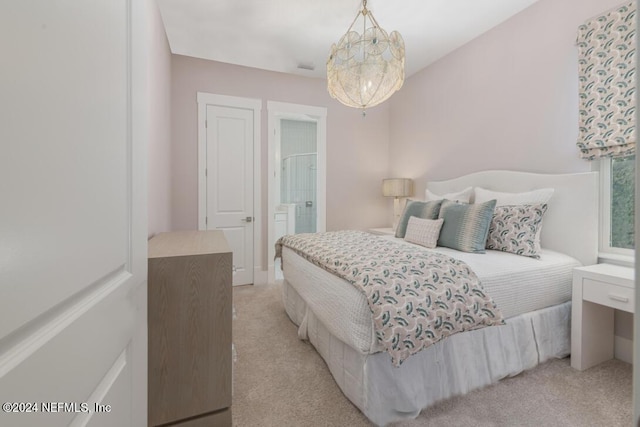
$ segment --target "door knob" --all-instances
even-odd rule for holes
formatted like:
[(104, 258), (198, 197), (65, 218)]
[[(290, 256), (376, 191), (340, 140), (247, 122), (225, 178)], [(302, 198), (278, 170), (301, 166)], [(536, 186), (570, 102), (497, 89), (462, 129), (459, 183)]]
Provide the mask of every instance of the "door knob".
[(247, 222), (248, 223), (252, 222), (253, 218), (249, 216), (240, 220), (243, 222)]

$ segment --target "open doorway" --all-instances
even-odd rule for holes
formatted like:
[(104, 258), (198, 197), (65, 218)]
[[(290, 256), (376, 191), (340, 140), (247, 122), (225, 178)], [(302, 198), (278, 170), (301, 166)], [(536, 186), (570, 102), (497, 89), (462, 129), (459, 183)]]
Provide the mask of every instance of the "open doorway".
[[(290, 207), (294, 214), (291, 218), (287, 218), (287, 231), (293, 229), (295, 233), (312, 233), (317, 231), (317, 125), (315, 121), (296, 119), (280, 119), (280, 165), (279, 170), (280, 194), (279, 201), (276, 196), (277, 211), (286, 210)], [(278, 177), (276, 172), (276, 182)]]
[(326, 231), (326, 108), (283, 103), (268, 101), (269, 129), (269, 183), (268, 266), (269, 282), (281, 278), (280, 269), (273, 259), (275, 254), (274, 245), (276, 240), (283, 235), (290, 234)]

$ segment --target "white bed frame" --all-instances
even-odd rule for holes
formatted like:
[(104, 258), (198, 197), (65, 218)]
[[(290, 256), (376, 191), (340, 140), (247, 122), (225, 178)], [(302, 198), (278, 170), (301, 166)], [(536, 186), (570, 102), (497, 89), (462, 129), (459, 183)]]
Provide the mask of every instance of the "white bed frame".
[[(508, 318), (506, 325), (475, 330), (454, 335), (427, 348), (411, 357), (399, 368), (394, 368), (387, 353), (364, 354), (338, 339), (328, 328), (296, 290), (303, 284), (315, 282), (311, 276), (287, 274), (292, 260), (285, 256), (283, 260), (285, 279), (283, 285), (283, 296), (286, 311), (293, 322), (299, 326), (299, 336), (308, 339), (322, 356), (343, 393), (375, 424), (383, 425), (396, 420), (415, 418), (421, 410), (440, 400), (488, 385), (531, 368), (550, 358), (567, 356), (570, 351), (570, 302)], [(570, 255), (586, 265), (595, 263), (597, 259), (598, 217), (598, 178), (595, 172), (571, 174), (551, 175), (506, 171), (488, 171), (475, 173), (451, 180), (427, 183), (427, 188), (437, 194), (459, 191), (470, 186), (505, 192), (521, 192), (544, 188), (556, 189), (545, 214), (541, 239), (542, 247)]]
[(555, 190), (545, 214), (541, 238), (541, 247), (570, 255), (586, 265), (597, 263), (598, 241), (598, 172), (592, 172), (565, 174), (544, 174), (499, 170), (493, 170), (474, 173), (450, 180), (427, 182), (427, 189), (437, 194), (443, 194), (460, 191), (470, 186), (483, 188), (495, 191), (515, 193), (544, 188), (554, 188)]

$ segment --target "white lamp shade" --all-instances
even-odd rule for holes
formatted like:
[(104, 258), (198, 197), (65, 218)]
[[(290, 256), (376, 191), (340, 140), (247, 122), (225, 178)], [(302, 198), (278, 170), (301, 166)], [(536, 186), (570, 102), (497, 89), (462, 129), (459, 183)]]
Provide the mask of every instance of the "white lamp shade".
[(384, 197), (410, 197), (413, 193), (413, 182), (411, 179), (403, 178), (392, 178), (390, 179), (383, 179), (382, 191)]

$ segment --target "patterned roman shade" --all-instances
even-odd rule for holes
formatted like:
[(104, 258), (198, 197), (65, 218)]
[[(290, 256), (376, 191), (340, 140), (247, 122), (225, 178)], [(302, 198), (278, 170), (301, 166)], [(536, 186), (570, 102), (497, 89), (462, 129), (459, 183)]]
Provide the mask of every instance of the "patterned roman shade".
[(635, 154), (635, 17), (636, 11), (635, 0), (619, 6), (586, 22), (578, 28), (577, 44), (578, 48), (579, 78), (579, 133), (577, 145), (580, 150), (582, 158), (591, 160), (603, 157), (619, 157)]

